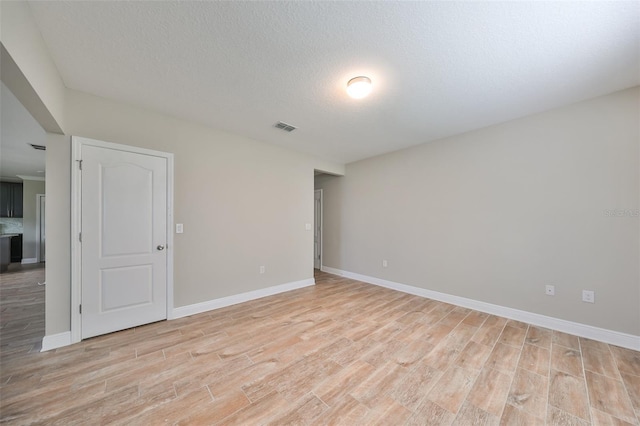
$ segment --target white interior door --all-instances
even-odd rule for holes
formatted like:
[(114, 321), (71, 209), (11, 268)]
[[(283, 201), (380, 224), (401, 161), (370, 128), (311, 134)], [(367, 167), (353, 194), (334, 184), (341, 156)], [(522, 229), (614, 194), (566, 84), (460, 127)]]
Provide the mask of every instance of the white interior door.
[(160, 320), (167, 318), (167, 239), (168, 193), (167, 178), (168, 166), (166, 158), (121, 150), (83, 144), (81, 155), (81, 336), (86, 338)]
[(322, 236), (322, 190), (315, 190), (314, 193), (314, 269), (321, 269)]

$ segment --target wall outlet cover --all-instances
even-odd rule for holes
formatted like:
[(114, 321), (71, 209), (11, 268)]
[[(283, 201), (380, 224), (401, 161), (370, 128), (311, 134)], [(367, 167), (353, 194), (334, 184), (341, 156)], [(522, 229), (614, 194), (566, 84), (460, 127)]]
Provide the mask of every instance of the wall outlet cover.
[(591, 303), (595, 303), (595, 296), (594, 291), (584, 290), (583, 289), (582, 296), (582, 301), (584, 302)]

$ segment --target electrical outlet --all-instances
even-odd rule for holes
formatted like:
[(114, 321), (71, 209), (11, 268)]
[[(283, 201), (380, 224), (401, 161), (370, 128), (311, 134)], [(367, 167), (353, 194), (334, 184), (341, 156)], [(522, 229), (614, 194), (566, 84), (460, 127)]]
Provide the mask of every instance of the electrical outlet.
[(383, 260), (382, 262), (382, 266), (385, 268), (388, 267), (388, 263), (387, 260)]
[(595, 302), (595, 298), (594, 291), (584, 290), (582, 292), (582, 301), (585, 302), (589, 303), (593, 303)]
[(546, 285), (545, 288), (545, 294), (549, 296), (554, 296), (555, 294), (555, 286), (553, 285)]
[(259, 268), (259, 272), (260, 274), (264, 274), (265, 272), (265, 266), (260, 266)]
[(182, 223), (178, 223), (177, 225), (176, 223), (176, 233), (178, 234), (182, 234), (183, 232), (183, 225)]

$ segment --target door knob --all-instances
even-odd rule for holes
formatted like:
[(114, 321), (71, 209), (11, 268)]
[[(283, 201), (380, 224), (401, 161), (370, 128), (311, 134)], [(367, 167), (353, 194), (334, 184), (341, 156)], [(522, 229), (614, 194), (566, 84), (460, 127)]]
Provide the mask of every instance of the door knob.
[(157, 250), (161, 251), (164, 250), (165, 246), (163, 245), (158, 245), (157, 248)]

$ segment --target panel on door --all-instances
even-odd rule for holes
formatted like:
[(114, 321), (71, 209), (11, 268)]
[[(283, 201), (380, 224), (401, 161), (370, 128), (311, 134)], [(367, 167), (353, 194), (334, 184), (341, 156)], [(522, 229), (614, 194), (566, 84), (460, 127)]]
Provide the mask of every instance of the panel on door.
[(82, 149), (81, 201), (82, 269), (82, 339), (161, 320), (167, 317), (166, 299), (167, 269), (166, 241), (167, 237), (167, 162), (165, 158), (113, 149), (84, 145)]

